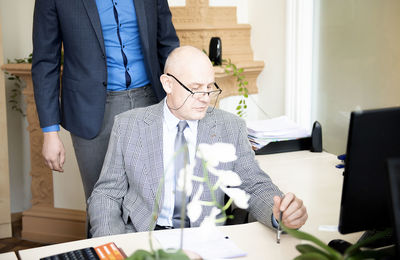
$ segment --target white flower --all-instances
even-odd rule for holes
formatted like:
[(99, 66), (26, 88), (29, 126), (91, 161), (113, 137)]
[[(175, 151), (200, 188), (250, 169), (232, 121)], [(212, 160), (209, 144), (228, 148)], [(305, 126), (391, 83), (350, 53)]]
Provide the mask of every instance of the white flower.
[(216, 217), (221, 211), (221, 210), (215, 207), (213, 207), (209, 216), (205, 217), (201, 224), (200, 225), (200, 230), (199, 228), (200, 234), (200, 238), (204, 239), (202, 240), (207, 240), (214, 236), (213, 233), (215, 233), (216, 227)]
[(250, 195), (248, 194), (244, 191), (238, 188), (230, 188), (222, 186), (220, 188), (231, 198), (232, 198), (236, 206), (240, 208), (244, 209), (248, 208), (248, 200), (250, 199)]
[(213, 207), (211, 211), (209, 216), (205, 217), (203, 221), (200, 225), (201, 228), (203, 228), (207, 229), (212, 228), (216, 226), (216, 216), (222, 211), (216, 207)]
[(200, 185), (198, 190), (196, 194), (193, 197), (191, 201), (187, 206), (187, 214), (191, 222), (195, 222), (200, 216), (202, 211), (202, 206), (200, 202), (200, 197), (204, 189), (203, 185)]
[(230, 170), (221, 170), (213, 169), (213, 174), (219, 177), (218, 182), (219, 185), (224, 186), (238, 186), (242, 184), (242, 182), (238, 174)]
[(201, 143), (203, 144), (199, 144), (198, 149), (197, 156), (207, 162), (208, 166), (215, 167), (221, 162), (226, 163), (224, 162), (229, 162), (233, 161), (237, 159), (235, 148), (232, 144), (226, 143), (216, 143), (211, 145), (209, 144)]
[[(185, 186), (185, 191), (184, 191), (186, 195), (190, 195), (192, 192), (193, 185), (192, 184), (192, 178), (195, 165), (195, 162), (189, 164), (188, 165), (187, 163), (185, 167), (180, 170), (179, 175), (177, 182), (177, 188), (179, 191), (183, 191)], [(186, 184), (185, 185), (185, 180), (186, 180)]]

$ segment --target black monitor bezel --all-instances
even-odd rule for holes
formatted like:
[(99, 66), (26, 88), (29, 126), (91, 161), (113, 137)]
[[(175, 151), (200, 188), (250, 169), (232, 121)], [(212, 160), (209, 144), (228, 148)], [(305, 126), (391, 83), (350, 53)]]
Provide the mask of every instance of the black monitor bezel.
[[(400, 129), (400, 106), (391, 108), (357, 111), (352, 112), (351, 114), (344, 173), (339, 223), (339, 233), (346, 234), (361, 231), (370, 230), (374, 230), (391, 226), (392, 219), (389, 198), (390, 197), (386, 172), (386, 161), (387, 157), (400, 156), (400, 138), (393, 140), (393, 145), (399, 145), (398, 149), (390, 147), (391, 140), (387, 139), (400, 134), (400, 130), (396, 133), (394, 128)], [(373, 152), (378, 154), (375, 158)], [(374, 135), (378, 132), (378, 136)]]

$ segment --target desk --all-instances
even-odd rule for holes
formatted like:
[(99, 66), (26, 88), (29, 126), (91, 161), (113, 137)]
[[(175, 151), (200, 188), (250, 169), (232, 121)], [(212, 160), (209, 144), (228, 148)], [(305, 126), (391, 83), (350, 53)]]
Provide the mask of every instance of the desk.
[[(346, 239), (350, 242), (355, 242), (361, 234), (359, 233), (344, 236), (336, 232), (326, 232), (317, 230), (320, 225), (338, 225), (342, 180), (342, 171), (334, 167), (339, 162), (334, 155), (326, 153), (312, 153), (308, 151), (295, 152), (267, 155), (261, 155), (256, 157), (261, 167), (270, 175), (272, 179), (284, 192), (291, 191), (303, 199), (308, 211), (309, 218), (302, 230), (309, 232), (327, 242), (336, 238)], [(283, 234), (280, 245), (276, 244), (275, 232), (259, 223), (255, 222), (247, 224), (217, 227), (228, 236), (242, 249), (248, 253), (247, 257), (241, 259), (286, 259), (292, 259), (298, 254), (294, 246), (301, 241)], [(113, 241), (129, 255), (138, 248), (149, 249), (147, 232), (138, 233), (126, 234), (77, 241), (43, 247), (19, 251), (22, 260), (33, 259), (91, 246), (96, 246)], [(169, 232), (167, 230), (155, 232)]]
[(18, 260), (18, 259), (15, 253), (13, 252), (7, 252), (9, 253), (4, 253), (0, 254), (0, 260)]

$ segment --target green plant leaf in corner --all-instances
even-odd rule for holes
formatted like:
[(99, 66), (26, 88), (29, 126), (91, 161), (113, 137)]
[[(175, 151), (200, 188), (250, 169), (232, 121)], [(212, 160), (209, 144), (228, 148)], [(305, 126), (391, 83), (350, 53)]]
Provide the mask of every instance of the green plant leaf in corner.
[(308, 244), (300, 244), (296, 246), (296, 248), (300, 253), (304, 254), (308, 253), (313, 252), (323, 255), (329, 259), (331, 259), (331, 256), (325, 252), (319, 249), (312, 245)]
[(343, 254), (346, 256), (355, 254), (355, 251), (359, 250), (360, 248), (369, 244), (375, 241), (388, 236), (394, 231), (390, 228), (389, 228), (377, 233), (372, 236), (353, 245), (346, 249), (345, 253)]
[(390, 258), (391, 256), (394, 257), (396, 254), (395, 246), (394, 245), (392, 246), (374, 250), (369, 250), (357, 251), (359, 252), (349, 257), (345, 257), (345, 260), (354, 260), (373, 259), (393, 259), (395, 258)]
[(149, 252), (144, 250), (136, 250), (132, 255), (127, 258), (127, 260), (147, 260), (154, 259), (153, 255)]
[(157, 260), (155, 259), (162, 260), (190, 260), (187, 255), (182, 252), (184, 251), (179, 250), (175, 252), (171, 253), (165, 251), (161, 249), (153, 253), (143, 250), (138, 250), (136, 251), (129, 257), (125, 260)]
[(312, 235), (298, 230), (292, 229), (289, 228), (282, 224), (281, 225), (283, 230), (290, 235), (296, 238), (303, 240), (311, 241), (323, 249), (327, 251), (328, 254), (332, 256), (332, 259), (343, 259), (341, 254), (337, 251), (330, 247), (320, 240)]

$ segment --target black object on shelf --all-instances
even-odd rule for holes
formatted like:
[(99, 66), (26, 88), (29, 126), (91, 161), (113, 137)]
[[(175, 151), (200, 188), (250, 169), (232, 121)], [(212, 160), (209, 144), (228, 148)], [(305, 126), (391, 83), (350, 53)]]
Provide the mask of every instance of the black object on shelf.
[(214, 66), (217, 66), (222, 64), (222, 43), (220, 38), (218, 37), (212, 37), (209, 44), (209, 58), (213, 63)]
[(318, 121), (314, 121), (311, 137), (308, 137), (290, 140), (282, 141), (272, 142), (257, 150), (255, 150), (255, 155), (261, 155), (279, 153), (296, 151), (305, 150), (309, 150), (312, 152), (322, 152), (322, 129), (320, 124)]

